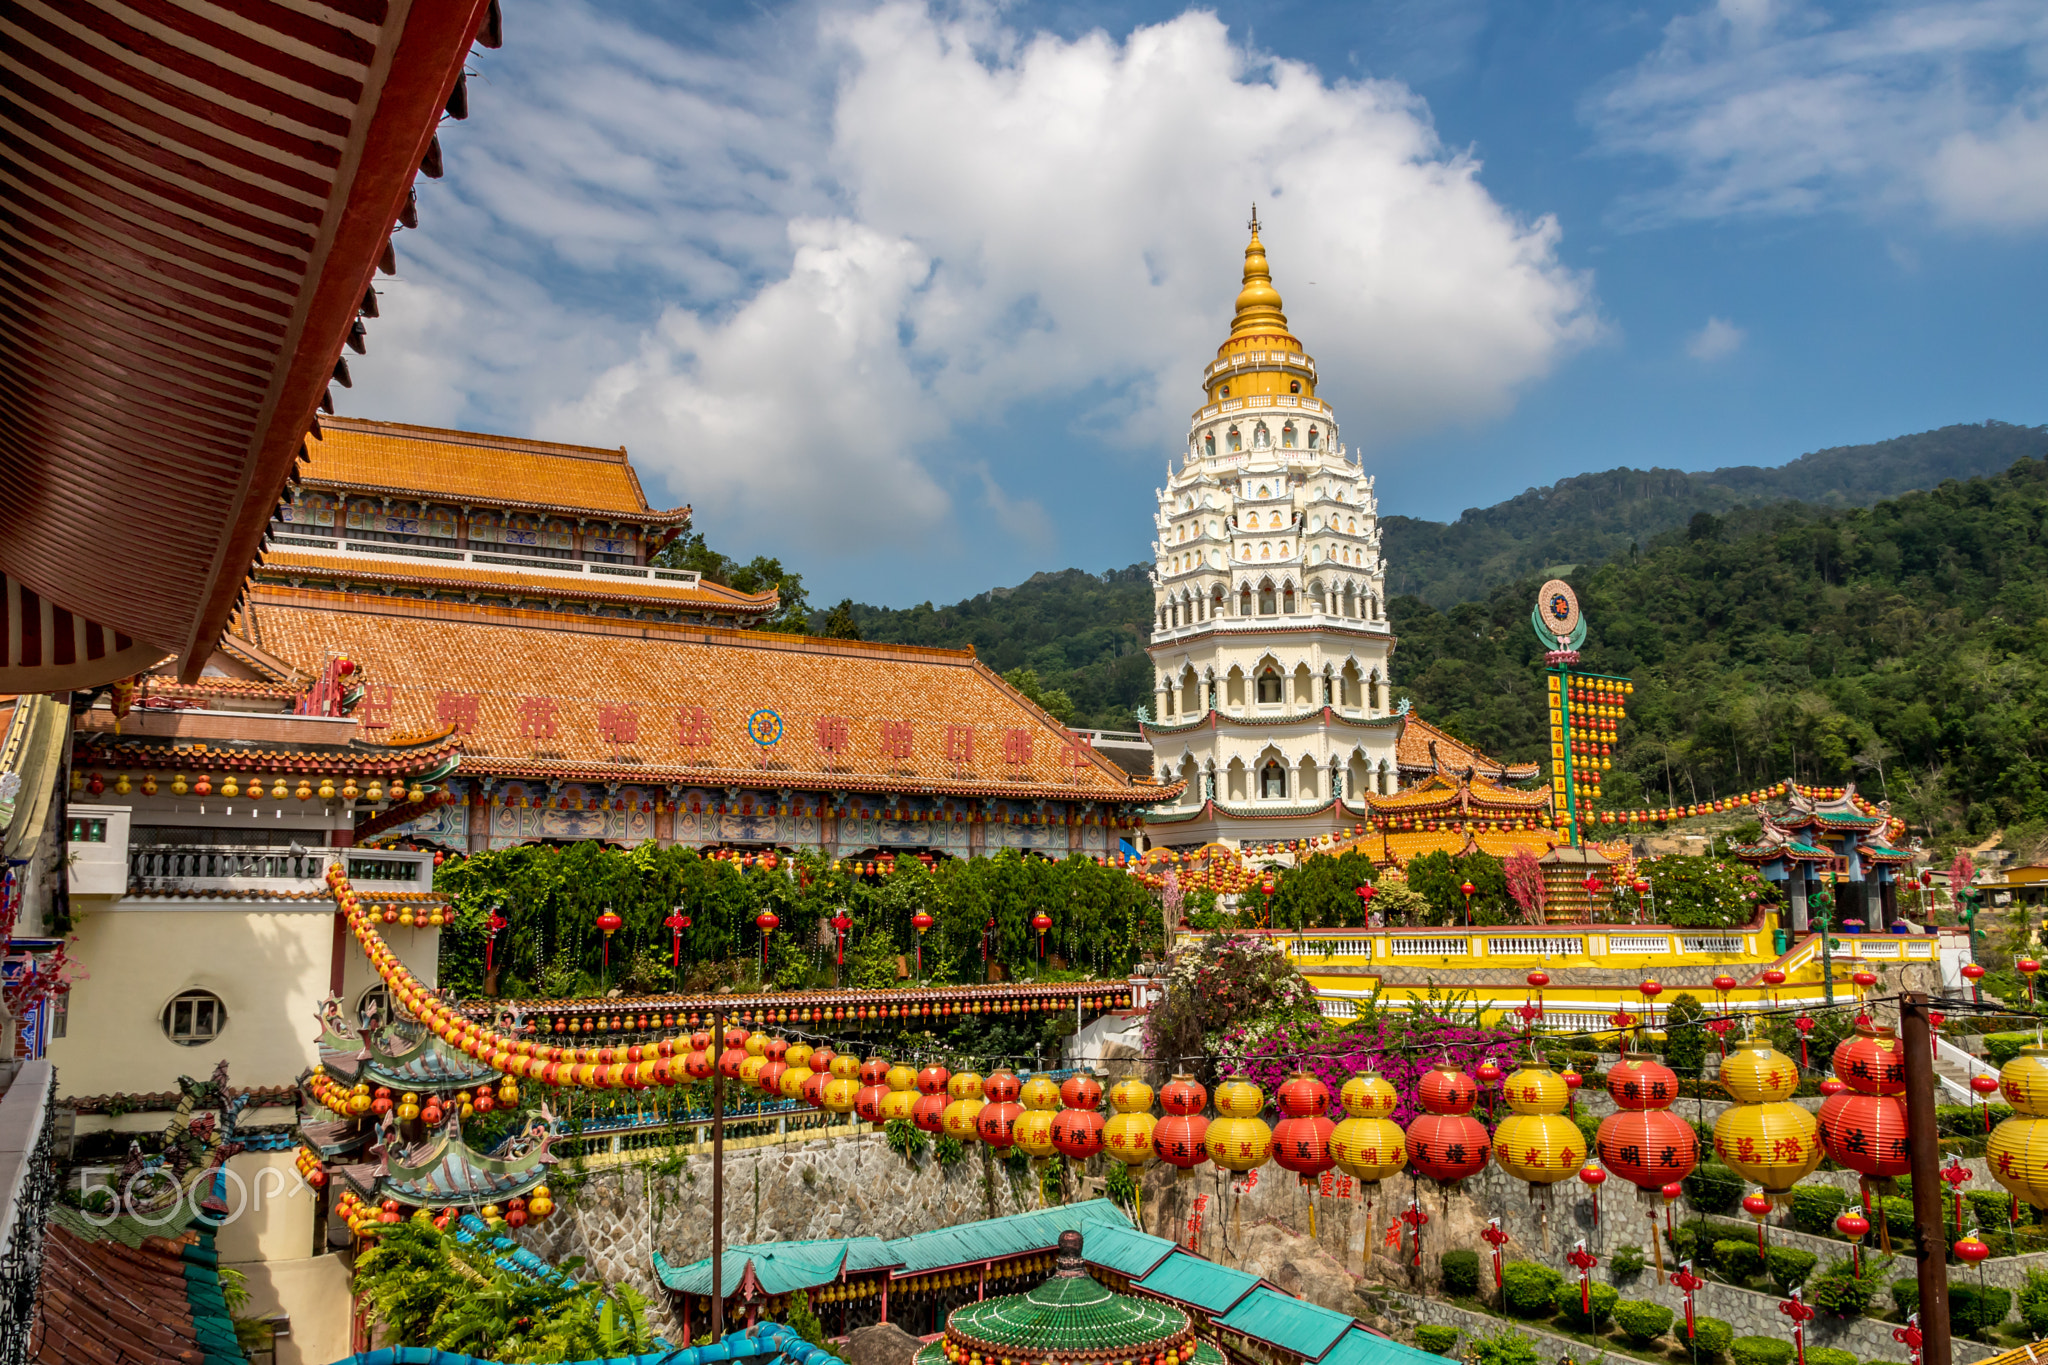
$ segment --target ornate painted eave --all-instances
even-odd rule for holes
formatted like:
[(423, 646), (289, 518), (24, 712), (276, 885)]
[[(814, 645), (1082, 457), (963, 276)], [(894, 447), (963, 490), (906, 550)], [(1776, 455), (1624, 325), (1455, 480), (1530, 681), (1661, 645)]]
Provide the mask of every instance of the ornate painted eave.
[(548, 1149), (555, 1135), (552, 1117), (544, 1107), (540, 1116), (509, 1138), (493, 1155), (475, 1153), (462, 1139), (459, 1115), (451, 1114), (441, 1128), (415, 1147), (395, 1152), (387, 1147), (374, 1191), (376, 1199), (392, 1198), (429, 1208), (480, 1205), (522, 1196), (545, 1181), (548, 1167), (557, 1160)]
[(1147, 721), (1140, 722), (1140, 729), (1148, 738), (1189, 733), (1198, 729), (1252, 727), (1267, 728), (1306, 724), (1320, 724), (1327, 727), (1366, 730), (1400, 729), (1407, 717), (1398, 713), (1375, 717), (1353, 717), (1327, 705), (1304, 711), (1276, 716), (1244, 716), (1227, 714), (1212, 708), (1197, 719), (1170, 724)]

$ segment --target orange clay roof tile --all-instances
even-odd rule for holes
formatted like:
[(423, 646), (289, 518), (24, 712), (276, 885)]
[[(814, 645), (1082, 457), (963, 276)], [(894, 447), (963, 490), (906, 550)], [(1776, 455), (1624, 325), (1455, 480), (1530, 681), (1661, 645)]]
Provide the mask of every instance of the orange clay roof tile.
[(1498, 773), (1504, 769), (1512, 776), (1523, 777), (1535, 775), (1540, 769), (1533, 763), (1505, 764), (1454, 738), (1440, 728), (1410, 713), (1397, 743), (1397, 762), (1404, 767), (1427, 768), (1432, 766), (1431, 741), (1435, 742), (1435, 763), (1445, 769), (1475, 768), (1480, 771)]
[(517, 596), (547, 600), (594, 600), (760, 616), (774, 611), (779, 601), (776, 591), (750, 595), (708, 581), (692, 584), (661, 580), (642, 580), (593, 574), (581, 578), (561, 573), (534, 572), (369, 556), (342, 559), (335, 555), (274, 549), (266, 552), (256, 572), (272, 578), (307, 578), (354, 583), (399, 583), (449, 589), (513, 590)]
[(578, 512), (626, 514), (634, 520), (671, 521), (687, 519), (688, 507), (659, 511), (650, 508), (624, 449), (604, 449), (391, 423), (334, 417), (321, 421), (322, 434), (307, 441), (310, 460), (300, 474), (305, 487), (374, 490), (412, 499), (443, 499), (492, 506), (522, 506)]
[[(487, 605), (360, 597), (257, 583), (249, 607), (267, 647), (308, 667), (338, 651), (361, 665), (371, 707), (396, 730), (422, 730), (476, 697), (476, 726), (463, 732), (463, 772), (815, 789), (1004, 793), (1033, 798), (1155, 802), (1173, 798), (1180, 786), (1138, 786), (1112, 762), (1084, 747), (1074, 762), (1066, 731), (965, 650), (956, 651), (607, 619), (573, 618)], [(749, 736), (750, 716), (767, 709), (780, 714), (781, 736), (765, 769), (762, 749)], [(835, 755), (822, 746), (843, 721), (843, 745)], [(891, 735), (909, 746), (907, 756), (891, 752)]]

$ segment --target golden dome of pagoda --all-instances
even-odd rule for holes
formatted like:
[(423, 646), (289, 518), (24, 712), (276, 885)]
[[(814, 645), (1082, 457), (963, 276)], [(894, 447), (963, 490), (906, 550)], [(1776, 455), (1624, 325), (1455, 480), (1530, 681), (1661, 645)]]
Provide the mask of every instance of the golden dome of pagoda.
[[(1250, 239), (1245, 250), (1241, 289), (1237, 296), (1230, 334), (1217, 351), (1217, 363), (1211, 366), (1205, 384), (1209, 401), (1264, 395), (1314, 396), (1314, 363), (1306, 358), (1301, 341), (1290, 334), (1281, 296), (1274, 285), (1255, 207), (1249, 225)], [(1282, 366), (1279, 358), (1292, 352), (1296, 360)]]

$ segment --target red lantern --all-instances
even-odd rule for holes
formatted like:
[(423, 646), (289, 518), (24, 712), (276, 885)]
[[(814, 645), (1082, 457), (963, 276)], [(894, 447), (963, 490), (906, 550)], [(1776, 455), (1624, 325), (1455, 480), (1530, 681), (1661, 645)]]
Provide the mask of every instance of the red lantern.
[(1478, 1096), (1478, 1086), (1464, 1073), (1445, 1064), (1425, 1075), (1418, 1087), (1418, 1097), (1427, 1112), (1416, 1117), (1406, 1129), (1411, 1163), (1417, 1171), (1443, 1182), (1459, 1181), (1484, 1169), (1491, 1155), (1490, 1139), (1484, 1126), (1469, 1113)]
[(981, 1141), (997, 1151), (1007, 1150), (1014, 1145), (1013, 1129), (1016, 1120), (1024, 1111), (1016, 1099), (1021, 1092), (1021, 1084), (1013, 1072), (1003, 1067), (990, 1074), (983, 1083), (983, 1091), (987, 1100), (976, 1121), (977, 1133)]
[(1865, 1023), (1836, 1049), (1834, 1063), (1836, 1074), (1849, 1089), (1825, 1099), (1818, 1114), (1821, 1143), (1834, 1160), (1868, 1178), (1890, 1178), (1908, 1173), (1910, 1144), (1904, 1106), (1899, 1097), (1905, 1090), (1902, 1050), (1890, 1027), (1878, 1029)]
[(1958, 1240), (1951, 1249), (1957, 1260), (1967, 1265), (1975, 1265), (1990, 1257), (1991, 1249), (1973, 1233)]
[(1991, 1096), (1997, 1094), (2000, 1089), (2000, 1082), (1997, 1076), (1990, 1074), (1977, 1074), (1969, 1080), (1970, 1089), (1984, 1099), (1984, 1121), (1987, 1134), (1991, 1131), (1992, 1125), (1990, 1111)]
[(1280, 1087), (1276, 1099), (1284, 1116), (1274, 1127), (1272, 1138), (1272, 1158), (1283, 1168), (1296, 1172), (1303, 1182), (1335, 1166), (1335, 1159), (1329, 1151), (1329, 1139), (1336, 1126), (1326, 1115), (1330, 1099), (1328, 1088), (1322, 1081), (1306, 1071), (1297, 1071)]
[(1593, 1216), (1594, 1227), (1599, 1225), (1599, 1188), (1607, 1178), (1607, 1172), (1599, 1166), (1587, 1164), (1580, 1171), (1579, 1178), (1588, 1188), (1592, 1194), (1594, 1203)]
[(1973, 994), (1973, 1000), (1981, 1001), (1980, 988), (1979, 984), (1986, 971), (1982, 966), (1972, 962), (1961, 967), (1960, 974), (1970, 982)]
[(1154, 1125), (1152, 1137), (1154, 1154), (1162, 1161), (1177, 1168), (1184, 1180), (1206, 1159), (1206, 1132), (1208, 1124), (1201, 1112), (1207, 1101), (1207, 1091), (1189, 1075), (1177, 1074), (1160, 1090), (1160, 1102), (1167, 1115)]

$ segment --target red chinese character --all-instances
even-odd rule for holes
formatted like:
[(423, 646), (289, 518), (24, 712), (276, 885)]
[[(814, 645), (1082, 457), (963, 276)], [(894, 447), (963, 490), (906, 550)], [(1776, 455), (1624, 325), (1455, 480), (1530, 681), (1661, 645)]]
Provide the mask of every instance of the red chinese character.
[(1009, 729), (1004, 732), (1003, 747), (1004, 763), (1019, 765), (1029, 764), (1032, 760), (1033, 752), (1033, 733), (1028, 729)]
[(530, 739), (552, 739), (556, 737), (559, 705), (551, 696), (528, 696), (521, 699), (519, 713), (521, 738)]
[(1081, 736), (1068, 732), (1065, 760), (1067, 767), (1079, 769), (1091, 766), (1089, 755), (1090, 747)]
[(599, 736), (612, 746), (623, 747), (635, 745), (638, 741), (638, 721), (637, 710), (631, 706), (600, 706), (598, 724)]
[(388, 728), (395, 703), (395, 689), (391, 684), (367, 684), (358, 714), (361, 728), (366, 730)]
[(913, 753), (914, 735), (912, 723), (905, 721), (883, 721), (880, 726), (882, 751), (884, 756), (897, 759), (910, 759)]
[(820, 750), (831, 755), (837, 755), (845, 750), (850, 742), (850, 725), (847, 718), (839, 716), (820, 716), (816, 722), (816, 742)]
[(953, 724), (947, 726), (946, 741), (946, 759), (949, 764), (968, 765), (973, 763), (974, 733), (972, 726)]
[(437, 694), (436, 707), (437, 724), (454, 724), (458, 733), (472, 733), (478, 726), (481, 697), (476, 694), (464, 694), (444, 691)]
[(676, 717), (678, 746), (696, 747), (711, 743), (710, 723), (706, 712), (700, 707), (685, 706), (679, 709)]

